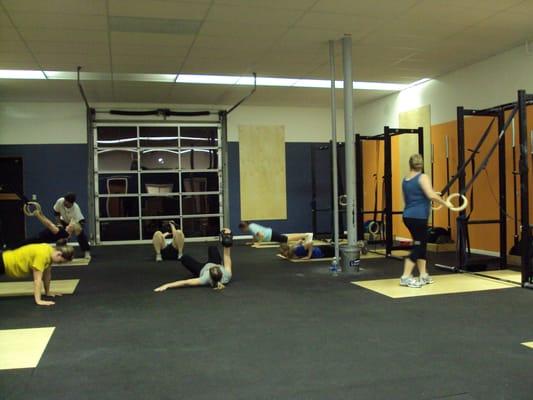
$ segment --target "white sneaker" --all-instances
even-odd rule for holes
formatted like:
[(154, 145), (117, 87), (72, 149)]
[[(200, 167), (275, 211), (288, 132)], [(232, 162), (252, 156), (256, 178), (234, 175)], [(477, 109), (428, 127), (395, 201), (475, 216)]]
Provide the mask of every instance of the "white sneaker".
[(156, 262), (160, 262), (162, 261), (162, 257), (161, 254), (156, 254), (155, 262), (156, 260)]
[(90, 251), (85, 251), (84, 256), (84, 258), (89, 259), (91, 259), (91, 256)]
[(429, 274), (427, 274), (423, 276), (421, 275), (419, 279), (420, 279), (420, 281), (423, 285), (427, 284), (431, 284), (435, 282)]
[(400, 280), (400, 286), (408, 287), (413, 288), (421, 288), (423, 285), (419, 280), (411, 276), (407, 277), (401, 277)]

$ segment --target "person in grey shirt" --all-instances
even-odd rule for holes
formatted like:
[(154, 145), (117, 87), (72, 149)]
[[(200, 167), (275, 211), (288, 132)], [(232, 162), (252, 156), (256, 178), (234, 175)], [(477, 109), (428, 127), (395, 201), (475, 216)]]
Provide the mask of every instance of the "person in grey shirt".
[[(176, 281), (164, 284), (153, 290), (157, 292), (161, 292), (171, 288), (176, 288), (200, 286), (210, 286), (216, 290), (222, 290), (228, 284), (232, 277), (232, 263), (230, 251), (231, 244), (228, 246), (224, 245), (223, 260), (216, 246), (208, 246), (208, 259), (207, 263), (202, 263), (196, 260), (192, 257), (183, 253), (184, 243), (184, 235), (181, 230), (177, 230), (175, 236), (178, 246), (178, 258), (184, 267), (192, 273), (193, 278)], [(229, 229), (225, 228), (222, 232), (229, 235), (232, 233)]]

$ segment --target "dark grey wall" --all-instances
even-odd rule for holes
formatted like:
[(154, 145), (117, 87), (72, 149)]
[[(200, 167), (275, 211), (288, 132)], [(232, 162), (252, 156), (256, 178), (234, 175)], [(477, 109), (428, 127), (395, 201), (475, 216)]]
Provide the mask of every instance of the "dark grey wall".
[[(87, 144), (54, 144), (44, 145), (0, 145), (0, 156), (17, 156), (23, 158), (23, 164), (24, 194), (30, 199), (32, 194), (36, 194), (39, 202), (43, 208), (43, 212), (50, 218), (53, 217), (52, 207), (57, 199), (67, 192), (71, 191), (77, 193), (77, 201), (83, 212), (87, 218), (87, 195), (88, 179)], [(31, 236), (43, 229), (41, 224), (33, 218), (26, 217), (26, 235)]]

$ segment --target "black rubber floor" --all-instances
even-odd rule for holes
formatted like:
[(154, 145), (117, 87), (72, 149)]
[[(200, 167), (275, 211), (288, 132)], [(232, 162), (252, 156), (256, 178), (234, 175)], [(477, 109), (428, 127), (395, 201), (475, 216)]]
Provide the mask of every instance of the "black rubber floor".
[[(34, 306), (32, 298), (0, 298), (0, 329), (56, 326), (55, 331), (37, 369), (0, 371), (0, 399), (189, 399), (461, 399), (533, 399), (533, 350), (520, 345), (523, 341), (533, 341), (533, 291), (519, 288), (454, 295), (432, 296), (394, 300), (349, 284), (350, 280), (400, 276), (401, 262), (381, 259), (364, 261), (362, 272), (330, 277), (328, 265), (319, 263), (290, 263), (275, 257), (275, 249), (252, 249), (239, 245), (233, 249), (234, 280), (223, 292), (216, 292), (208, 288), (180, 289), (155, 294), (152, 289), (162, 283), (186, 277), (188, 273), (176, 262), (154, 263), (150, 246), (97, 247), (90, 267), (55, 268), (55, 279), (81, 278), (76, 294), (59, 298), (56, 306), (48, 309)], [(203, 255), (205, 246), (199, 244), (188, 247), (192, 254)]]

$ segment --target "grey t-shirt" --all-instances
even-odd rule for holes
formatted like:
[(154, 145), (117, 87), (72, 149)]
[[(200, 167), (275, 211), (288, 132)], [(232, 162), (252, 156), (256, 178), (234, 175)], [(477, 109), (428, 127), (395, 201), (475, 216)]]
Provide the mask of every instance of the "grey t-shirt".
[(198, 278), (202, 285), (212, 285), (212, 281), (209, 273), (209, 269), (216, 266), (220, 267), (222, 272), (222, 276), (221, 283), (226, 284), (231, 280), (232, 274), (224, 266), (217, 264), (211, 263), (207, 263), (201, 270)]

